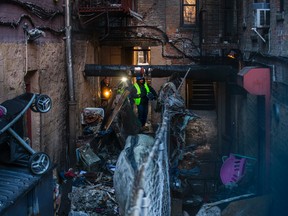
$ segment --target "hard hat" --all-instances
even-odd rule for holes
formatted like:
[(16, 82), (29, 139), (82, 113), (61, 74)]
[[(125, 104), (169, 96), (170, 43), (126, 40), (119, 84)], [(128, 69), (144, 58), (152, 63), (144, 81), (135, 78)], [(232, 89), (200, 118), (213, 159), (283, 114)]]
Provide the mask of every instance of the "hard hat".
[(142, 77), (144, 76), (138, 75), (136, 76), (136, 80), (140, 80), (144, 78)]

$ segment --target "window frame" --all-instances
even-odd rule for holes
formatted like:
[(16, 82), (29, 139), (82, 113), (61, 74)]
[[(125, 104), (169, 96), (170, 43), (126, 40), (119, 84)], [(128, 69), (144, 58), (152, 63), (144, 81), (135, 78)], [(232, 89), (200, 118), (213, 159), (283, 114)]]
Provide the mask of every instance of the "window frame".
[[(184, 28), (188, 28), (195, 27), (197, 25), (198, 19), (197, 15), (198, 13), (198, 0), (195, 0), (195, 4), (189, 4), (185, 3), (185, 0), (181, 0), (181, 4), (180, 17), (181, 15), (180, 20), (180, 26)], [(190, 7), (189, 6), (195, 7), (195, 22), (194, 22), (190, 24), (184, 23), (184, 10), (185, 12), (184, 8), (186, 7)]]

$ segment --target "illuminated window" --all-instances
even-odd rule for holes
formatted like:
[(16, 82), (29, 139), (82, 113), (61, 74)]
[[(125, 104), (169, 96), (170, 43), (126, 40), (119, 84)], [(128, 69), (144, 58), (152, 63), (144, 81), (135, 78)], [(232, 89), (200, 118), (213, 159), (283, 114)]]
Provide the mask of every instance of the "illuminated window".
[(196, 24), (196, 15), (197, 9), (196, 4), (197, 0), (182, 0), (182, 17), (181, 22), (182, 26), (192, 26)]

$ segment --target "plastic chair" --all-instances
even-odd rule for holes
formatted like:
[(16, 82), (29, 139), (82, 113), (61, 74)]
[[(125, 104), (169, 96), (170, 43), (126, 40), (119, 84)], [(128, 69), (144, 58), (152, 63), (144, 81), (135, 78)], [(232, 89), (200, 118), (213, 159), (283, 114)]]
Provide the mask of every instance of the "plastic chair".
[(221, 180), (224, 185), (235, 184), (240, 181), (245, 174), (245, 168), (246, 162), (248, 157), (243, 156), (234, 154), (231, 153), (228, 158), (227, 156), (222, 158), (223, 162), (220, 172), (220, 176)]

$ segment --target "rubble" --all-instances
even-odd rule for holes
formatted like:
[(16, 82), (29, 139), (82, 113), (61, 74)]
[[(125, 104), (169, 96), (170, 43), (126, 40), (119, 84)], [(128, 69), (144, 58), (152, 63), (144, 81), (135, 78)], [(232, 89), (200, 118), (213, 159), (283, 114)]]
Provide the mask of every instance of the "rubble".
[[(118, 205), (115, 199), (115, 195), (113, 187), (113, 176), (114, 172), (113, 165), (109, 163), (102, 161), (98, 163), (97, 170), (94, 166), (95, 171), (88, 171), (82, 170), (78, 171), (73, 171), (73, 169), (69, 169), (64, 175), (64, 178), (72, 178), (72, 191), (68, 195), (68, 197), (71, 202), (71, 207), (70, 216), (82, 216), (86, 215), (89, 216), (108, 215), (106, 216), (118, 215)], [(96, 157), (100, 159), (95, 153)]]
[(73, 186), (72, 191), (68, 196), (71, 201), (71, 211), (76, 212), (83, 212), (87, 213), (87, 215), (91, 216), (106, 215), (110, 216), (114, 215), (118, 215), (118, 206), (115, 200), (114, 195), (114, 190), (111, 186), (107, 186), (103, 184), (102, 184), (100, 179), (99, 184), (94, 184), (77, 187)]
[[(59, 175), (65, 185), (68, 181), (72, 181), (72, 191), (67, 195), (71, 203), (71, 208), (68, 216), (108, 216), (119, 215), (118, 210), (118, 205), (116, 201), (113, 185), (113, 177), (118, 156), (120, 152), (120, 146), (113, 137), (113, 133), (103, 133), (98, 130), (90, 134), (80, 136), (77, 141), (77, 147), (76, 151), (77, 159), (77, 165), (75, 169), (70, 168), (66, 171), (59, 174)], [(93, 124), (94, 121), (83, 126), (85, 126)], [(61, 198), (61, 194), (57, 196)]]
[[(125, 107), (124, 112), (120, 110), (113, 114), (113, 121), (107, 121), (105, 125), (109, 125), (112, 130), (100, 131), (99, 125), (103, 119), (90, 112), (83, 112), (83, 134), (77, 142), (78, 170), (68, 170), (63, 176), (67, 178), (73, 179), (73, 188), (69, 196), (71, 203), (70, 216), (120, 215), (120, 211), (123, 212), (132, 187), (132, 180), (136, 172), (138, 172), (139, 164), (145, 163), (145, 159), (150, 151), (154, 141), (152, 136), (138, 134), (136, 129), (135, 118), (131, 117), (132, 113), (126, 111), (131, 108), (124, 101), (121, 107)], [(244, 185), (237, 185), (237, 188), (223, 188), (219, 187), (217, 168), (218, 158), (211, 156), (214, 149), (213, 144), (215, 140), (214, 122), (201, 118), (197, 115), (186, 109), (183, 102), (177, 92), (171, 91), (177, 87), (172, 82), (171, 86), (164, 86), (158, 100), (158, 108), (169, 108), (170, 120), (170, 165), (170, 184), (171, 190), (175, 197), (182, 199), (184, 205), (199, 211), (197, 216), (221, 215), (221, 210), (217, 205), (217, 201), (227, 199), (230, 203), (229, 197), (236, 196), (250, 192), (254, 192), (254, 188), (249, 188)], [(214, 168), (204, 163), (211, 161), (216, 164)], [(122, 124), (131, 118), (130, 124)], [(216, 201), (214, 206), (208, 203), (214, 201)], [(185, 136), (187, 132), (192, 136), (189, 137)]]

